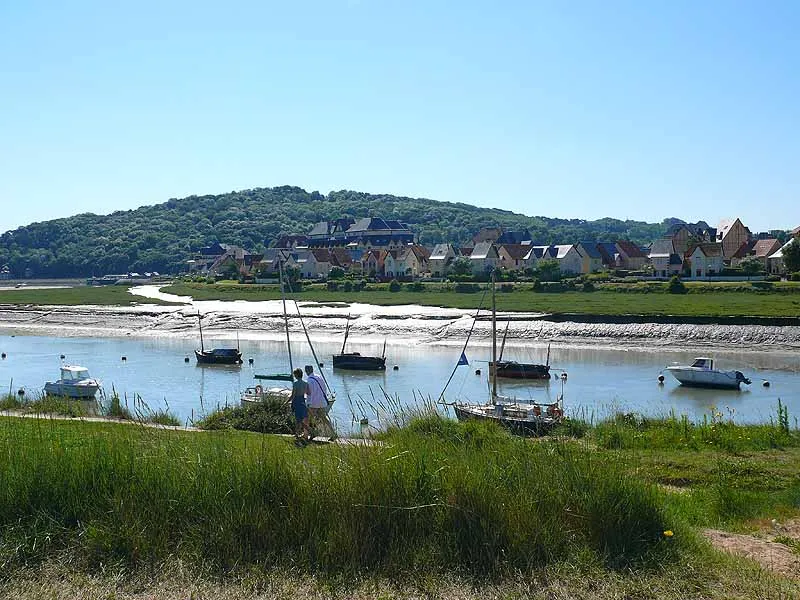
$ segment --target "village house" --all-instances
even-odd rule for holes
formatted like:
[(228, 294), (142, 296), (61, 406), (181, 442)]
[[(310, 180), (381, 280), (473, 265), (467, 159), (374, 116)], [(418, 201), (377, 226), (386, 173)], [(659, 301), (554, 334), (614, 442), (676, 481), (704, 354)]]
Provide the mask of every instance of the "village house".
[(314, 248), (298, 254), (300, 258), (298, 262), (301, 269), (301, 276), (310, 279), (327, 278), (335, 259), (329, 250), (325, 248)]
[(615, 245), (617, 250), (617, 254), (616, 263), (619, 268), (636, 271), (641, 270), (647, 262), (648, 258), (646, 254), (635, 244), (627, 240), (618, 240)]
[(516, 244), (509, 243), (497, 245), (499, 259), (498, 266), (504, 270), (517, 270), (525, 267), (525, 258), (531, 247), (529, 244)]
[(537, 268), (539, 262), (543, 260), (555, 260), (557, 255), (557, 250), (555, 246), (532, 246), (524, 258), (524, 264), (526, 268), (534, 269)]
[(750, 239), (750, 232), (742, 223), (739, 218), (732, 220), (725, 220), (721, 221), (717, 229), (716, 241), (722, 244), (722, 255), (724, 260), (730, 260), (743, 244), (747, 243)]
[(793, 242), (800, 243), (798, 239), (793, 237), (767, 258), (768, 272), (771, 274), (778, 275), (782, 275), (786, 273), (786, 270), (783, 258), (783, 253), (787, 246)]
[(574, 246), (581, 258), (581, 268), (580, 273), (585, 274), (598, 272), (603, 269), (602, 256), (596, 245), (598, 244), (591, 242), (580, 242)]
[(601, 262), (604, 268), (611, 270), (617, 268), (617, 264), (618, 250), (615, 242), (601, 242), (596, 244), (597, 249), (601, 256)]
[(483, 242), (496, 242), (504, 232), (500, 226), (487, 226), (482, 228), (472, 237), (472, 242), (476, 245)]
[(672, 239), (665, 238), (654, 241), (651, 247), (649, 257), (656, 277), (666, 278), (681, 274), (683, 267), (683, 255), (677, 252)]
[(452, 244), (446, 243), (442, 243), (435, 246), (429, 258), (429, 269), (433, 277), (445, 277), (452, 262), (458, 254)]
[(476, 244), (469, 257), (471, 262), (473, 275), (479, 275), (484, 274), (496, 268), (499, 262), (499, 256), (497, 248), (492, 241), (485, 241)]
[(559, 264), (561, 272), (567, 274), (578, 274), (582, 273), (582, 266), (583, 262), (582, 257), (574, 244), (568, 245), (555, 245), (556, 252), (556, 259)]
[(331, 247), (346, 246), (367, 249), (375, 248), (388, 250), (404, 246), (414, 241), (414, 234), (406, 225), (396, 220), (387, 220), (376, 217), (367, 217), (355, 221), (351, 219), (341, 219), (329, 222), (325, 221), (315, 224), (308, 236), (308, 246), (313, 247)]
[(422, 274), (427, 272), (428, 264), (428, 251), (423, 247), (416, 244), (407, 246), (387, 251), (384, 260), (384, 270), (386, 277), (404, 277), (417, 278)]
[(361, 265), (362, 273), (370, 277), (381, 277), (384, 275), (385, 269), (384, 259), (386, 255), (386, 251), (375, 249), (371, 249), (364, 252), (361, 259)]
[(696, 223), (679, 223), (671, 225), (666, 232), (665, 237), (672, 240), (675, 252), (683, 256), (690, 246), (698, 243), (713, 242), (715, 239), (717, 231), (709, 226), (705, 221), (700, 221)]
[(696, 245), (686, 253), (686, 258), (689, 262), (690, 266), (691, 278), (705, 278), (710, 276), (719, 275), (724, 267), (722, 249), (722, 243), (702, 243)]
[(523, 229), (521, 230), (513, 230), (503, 231), (501, 235), (497, 238), (496, 242), (498, 245), (509, 244), (523, 244), (530, 245), (532, 242), (532, 237), (528, 229)]

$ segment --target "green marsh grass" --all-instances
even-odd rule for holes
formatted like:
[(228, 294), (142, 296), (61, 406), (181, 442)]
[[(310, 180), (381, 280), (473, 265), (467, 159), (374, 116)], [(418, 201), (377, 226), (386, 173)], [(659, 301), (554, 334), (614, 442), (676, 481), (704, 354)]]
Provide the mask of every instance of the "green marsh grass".
[(237, 432), (183, 432), (107, 424), (0, 418), (0, 529), (0, 568), (31, 565), (67, 550), (88, 569), (117, 564), (133, 566), (153, 565), (174, 557), (223, 573), (249, 565), (271, 565), (300, 571), (350, 575), (457, 572), (470, 577), (500, 577), (586, 556), (611, 568), (648, 567), (672, 561), (685, 538), (664, 539), (664, 529), (682, 530), (669, 521), (653, 487), (631, 479), (618, 464), (572, 443), (535, 443), (513, 438), (492, 426), (454, 423), (438, 416), (389, 432), (380, 445), (365, 447), (331, 445), (296, 448), (284, 438)]

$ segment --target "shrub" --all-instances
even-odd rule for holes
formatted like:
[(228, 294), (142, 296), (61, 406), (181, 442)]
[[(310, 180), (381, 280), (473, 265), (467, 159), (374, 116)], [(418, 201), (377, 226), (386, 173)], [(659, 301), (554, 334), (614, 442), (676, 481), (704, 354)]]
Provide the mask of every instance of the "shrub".
[(789, 280), (792, 281), (800, 281), (800, 272), (794, 272), (789, 275)]
[(457, 293), (475, 293), (480, 291), (480, 285), (473, 283), (457, 283), (454, 287), (454, 291)]
[(344, 292), (351, 292), (353, 289), (353, 282), (349, 280), (345, 280), (343, 284), (342, 288)]
[(777, 282), (781, 281), (781, 277), (777, 275), (770, 275), (765, 278), (765, 281), (772, 282)]
[(509, 283), (505, 283), (500, 285), (500, 291), (504, 293), (510, 293), (514, 291), (514, 287), (513, 284)]
[(261, 403), (250, 406), (225, 408), (209, 414), (196, 424), (200, 429), (213, 430), (232, 429), (265, 433), (291, 433), (294, 429), (294, 423), (288, 407), (285, 401), (276, 399), (268, 399)]
[(332, 267), (329, 272), (328, 277), (330, 279), (340, 279), (344, 278), (345, 272), (341, 267)]
[(585, 281), (583, 284), (583, 291), (586, 292), (591, 292), (595, 291), (595, 287), (593, 283), (590, 281)]
[(359, 280), (354, 282), (353, 285), (353, 291), (361, 291), (365, 289), (366, 287), (366, 280), (362, 279)]
[(537, 278), (533, 278), (533, 284), (531, 290), (534, 292), (541, 292), (542, 290), (542, 285), (541, 281)]
[(686, 287), (678, 276), (673, 276), (669, 282), (668, 289), (669, 293), (674, 294), (685, 294), (687, 291)]
[(424, 285), (420, 282), (412, 282), (406, 286), (406, 289), (413, 292), (423, 292), (424, 290)]
[(328, 281), (327, 284), (327, 289), (328, 291), (332, 291), (334, 292), (339, 290), (339, 283), (335, 281)]
[(398, 281), (396, 279), (392, 279), (389, 284), (388, 288), (390, 292), (397, 292), (401, 291), (402, 287), (402, 284)]

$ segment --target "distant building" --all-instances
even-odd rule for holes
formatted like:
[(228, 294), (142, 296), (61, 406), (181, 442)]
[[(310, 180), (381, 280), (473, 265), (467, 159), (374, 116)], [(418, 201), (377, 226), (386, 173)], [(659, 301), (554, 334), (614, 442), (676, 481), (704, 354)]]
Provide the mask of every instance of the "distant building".
[(429, 268), (433, 277), (445, 277), (449, 270), (451, 263), (458, 255), (457, 251), (452, 244), (446, 243), (435, 245), (429, 259)]
[(664, 238), (654, 241), (651, 247), (649, 257), (653, 267), (655, 276), (665, 278), (681, 274), (683, 267), (683, 255), (677, 252), (673, 240)]
[(694, 246), (686, 253), (686, 259), (690, 264), (692, 278), (705, 278), (709, 276), (717, 275), (721, 273), (724, 266), (723, 259), (723, 247), (721, 243), (702, 243)]
[(475, 245), (484, 242), (497, 242), (503, 233), (503, 229), (498, 226), (487, 226), (482, 228), (473, 236), (472, 240)]
[(722, 253), (723, 259), (730, 260), (743, 244), (750, 240), (750, 232), (742, 223), (739, 218), (731, 220), (725, 220), (721, 221), (717, 229), (716, 241), (722, 244)]
[(414, 242), (414, 235), (407, 225), (395, 220), (386, 220), (375, 217), (369, 217), (354, 221), (350, 219), (341, 219), (334, 221), (317, 223), (308, 235), (308, 247), (332, 247), (341, 246), (358, 247), (362, 250), (371, 248), (392, 249), (407, 245)]

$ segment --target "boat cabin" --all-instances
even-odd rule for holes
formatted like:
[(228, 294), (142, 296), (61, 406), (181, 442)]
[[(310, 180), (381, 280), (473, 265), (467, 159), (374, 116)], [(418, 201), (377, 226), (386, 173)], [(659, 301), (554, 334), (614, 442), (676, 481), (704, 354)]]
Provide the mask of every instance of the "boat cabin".
[(713, 360), (709, 358), (696, 358), (690, 367), (706, 370), (713, 370)]
[(61, 380), (64, 382), (76, 382), (91, 378), (88, 369), (78, 366), (64, 366), (60, 368), (61, 374)]

